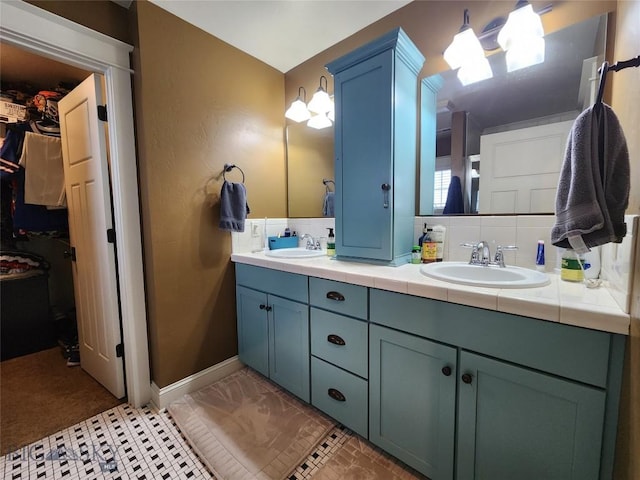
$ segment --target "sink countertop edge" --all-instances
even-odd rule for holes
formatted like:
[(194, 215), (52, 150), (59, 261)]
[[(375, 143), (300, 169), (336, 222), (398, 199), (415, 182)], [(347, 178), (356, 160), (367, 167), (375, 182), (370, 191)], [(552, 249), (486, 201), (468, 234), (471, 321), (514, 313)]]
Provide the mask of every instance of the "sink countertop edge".
[[(629, 335), (630, 315), (623, 312), (605, 287), (589, 291), (584, 285), (576, 284), (564, 285), (557, 274), (547, 273), (552, 282), (545, 286), (519, 289), (505, 288), (475, 287), (447, 282), (428, 277), (420, 272), (419, 265), (407, 264), (396, 267), (379, 266), (333, 259), (329, 257), (318, 257), (297, 259), (269, 257), (261, 253), (234, 253), (231, 257), (232, 262), (241, 263), (332, 280), (438, 300), (507, 313), (617, 334)], [(598, 303), (580, 301), (584, 295), (591, 297), (597, 291)]]

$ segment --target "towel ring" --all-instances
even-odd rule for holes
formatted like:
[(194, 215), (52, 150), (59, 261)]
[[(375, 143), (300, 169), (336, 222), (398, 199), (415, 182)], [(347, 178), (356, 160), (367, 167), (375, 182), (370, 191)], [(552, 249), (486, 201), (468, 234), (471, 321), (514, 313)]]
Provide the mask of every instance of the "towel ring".
[(245, 175), (241, 168), (233, 164), (224, 164), (223, 177), (226, 182), (226, 172), (229, 172), (235, 168), (237, 169), (241, 172), (242, 176), (242, 183), (244, 183), (245, 179)]

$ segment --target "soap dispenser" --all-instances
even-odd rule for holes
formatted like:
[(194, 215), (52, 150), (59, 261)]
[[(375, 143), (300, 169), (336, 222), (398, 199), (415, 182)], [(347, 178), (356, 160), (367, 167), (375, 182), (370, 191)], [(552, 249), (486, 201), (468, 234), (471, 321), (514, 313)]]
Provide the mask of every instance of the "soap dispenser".
[(330, 256), (334, 256), (336, 252), (335, 249), (335, 241), (334, 228), (328, 228), (329, 231), (327, 243), (327, 255)]

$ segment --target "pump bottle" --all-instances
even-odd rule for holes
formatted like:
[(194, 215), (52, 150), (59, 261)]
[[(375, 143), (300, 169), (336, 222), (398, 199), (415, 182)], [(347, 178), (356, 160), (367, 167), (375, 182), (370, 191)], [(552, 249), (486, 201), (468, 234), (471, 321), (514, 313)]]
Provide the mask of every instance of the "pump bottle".
[(335, 249), (335, 237), (334, 233), (333, 228), (328, 228), (329, 231), (327, 243), (327, 255), (330, 256), (334, 256), (336, 252)]

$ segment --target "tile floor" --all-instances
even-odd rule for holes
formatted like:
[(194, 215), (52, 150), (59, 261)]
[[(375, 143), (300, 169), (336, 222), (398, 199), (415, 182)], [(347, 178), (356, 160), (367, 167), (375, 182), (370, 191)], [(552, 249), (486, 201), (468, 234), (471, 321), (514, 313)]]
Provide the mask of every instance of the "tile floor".
[[(133, 479), (138, 480), (165, 479), (209, 479), (214, 478), (187, 443), (167, 411), (159, 412), (151, 407), (135, 408), (125, 404), (109, 410), (36, 442), (0, 457), (0, 478), (14, 480), (51, 479), (78, 480), (101, 479), (117, 480)], [(349, 437), (351, 431), (339, 425), (331, 431), (318, 447), (291, 475), (287, 480), (308, 480), (317, 470)]]

